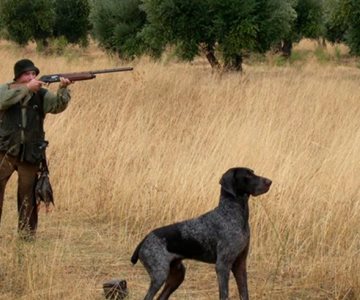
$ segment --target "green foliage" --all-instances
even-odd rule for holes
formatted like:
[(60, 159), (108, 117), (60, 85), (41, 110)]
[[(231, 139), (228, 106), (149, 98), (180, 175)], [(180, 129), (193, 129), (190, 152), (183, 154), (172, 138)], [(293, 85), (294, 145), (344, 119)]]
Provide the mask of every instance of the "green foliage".
[(34, 0), (30, 1), (24, 0), (2, 0), (0, 3), (1, 7), (0, 11), (4, 26), (5, 26), (8, 34), (7, 38), (21, 45), (25, 45), (30, 41), (36, 41), (41, 43), (45, 43), (47, 38), (51, 36), (54, 22), (54, 13), (52, 1), (46, 0)]
[(296, 15), (288, 1), (282, 0), (200, 0), (196, 1), (190, 0), (143, 0), (142, 8), (146, 13), (148, 22), (142, 31), (141, 36), (145, 42), (145, 45), (155, 53), (160, 54), (167, 44), (177, 47), (177, 52), (181, 58), (191, 60), (204, 48), (215, 51), (214, 46), (220, 52), (225, 65), (239, 69), (244, 54), (248, 52), (264, 52), (269, 49), (272, 44), (279, 40), (289, 32), (291, 22)]
[(334, 50), (335, 52), (335, 60), (339, 62), (341, 59), (341, 51), (339, 47), (337, 46), (336, 45)]
[(192, 60), (204, 50), (212, 65), (217, 65), (217, 59), (214, 53), (220, 53), (220, 57), (225, 65), (241, 64), (243, 54), (251, 52), (265, 52), (274, 43), (289, 33), (290, 29), (290, 24), (296, 15), (288, 0), (150, 0), (92, 0), (91, 20), (93, 24), (93, 34), (103, 48), (117, 53), (123, 58), (133, 58), (138, 55), (147, 54), (157, 58), (170, 46), (175, 49), (174, 54), (184, 60)]
[(318, 62), (322, 63), (326, 63), (330, 61), (331, 60), (331, 56), (327, 53), (323, 47), (317, 47), (314, 52), (315, 57), (316, 57)]
[(198, 53), (200, 44), (214, 44), (215, 42), (213, 30), (210, 25), (212, 13), (209, 8), (208, 1), (204, 0), (195, 1), (191, 0), (144, 0), (141, 8), (146, 14), (148, 22), (146, 24), (140, 35), (146, 46), (145, 51), (150, 54), (157, 57), (160, 56), (168, 44), (176, 47), (176, 52), (179, 57), (186, 60), (192, 60)]
[(87, 39), (90, 28), (89, 16), (90, 12), (90, 6), (88, 0), (55, 0), (55, 12), (54, 37), (62, 37), (61, 39), (65, 38), (71, 43), (79, 44), (85, 47), (88, 43)]
[(234, 0), (224, 0), (226, 1), (211, 0), (211, 8), (214, 12), (214, 16), (210, 20), (210, 25), (213, 29), (214, 33), (213, 39), (218, 43), (218, 48), (226, 65), (231, 68), (234, 63), (236, 63), (236, 57), (242, 56), (247, 51), (251, 51), (255, 49), (257, 45), (256, 41), (259, 30), (259, 25), (256, 19), (256, 2), (246, 0), (241, 2)]
[(315, 0), (289, 0), (289, 2), (295, 10), (296, 16), (291, 23), (291, 27), (288, 33), (279, 47), (285, 57), (290, 57), (293, 43), (300, 41), (303, 38), (310, 38), (315, 39), (320, 37), (323, 35), (324, 29), (323, 20), (324, 16), (323, 1)]
[(344, 41), (346, 33), (349, 27), (348, 23), (350, 12), (350, 6), (348, 0), (326, 0), (325, 5), (325, 18), (324, 22), (325, 30), (325, 35), (326, 39), (333, 43), (340, 42)]
[(259, 30), (257, 40), (258, 51), (264, 52), (270, 49), (271, 46), (276, 44), (289, 35), (292, 29), (291, 25), (292, 25), (297, 16), (295, 11), (291, 4), (291, 2), (287, 0), (257, 0), (257, 7), (256, 16), (259, 26)]
[(49, 44), (46, 50), (46, 54), (50, 54), (63, 55), (69, 43), (67, 38), (63, 36), (61, 36), (59, 37), (50, 39)]
[(288, 64), (288, 60), (283, 56), (277, 56), (274, 61), (276, 66), (281, 67), (286, 66)]
[(2, 9), (1, 0), (0, 3), (0, 38), (6, 38), (6, 28), (4, 22), (4, 20), (2, 16)]
[(350, 3), (350, 11), (348, 20), (349, 28), (347, 32), (346, 39), (346, 44), (349, 46), (351, 54), (353, 54), (357, 56), (360, 56), (360, 1), (358, 0), (351, 0)]
[(93, 34), (103, 48), (118, 53), (120, 57), (127, 59), (131, 59), (140, 53), (142, 46), (142, 40), (137, 36), (145, 23), (146, 19), (145, 13), (139, 9), (140, 0), (124, 0), (120, 1), (108, 0), (93, 0), (92, 5), (92, 10), (90, 16), (93, 26)]
[(3, 1), (0, 0), (0, 31), (4, 26), (4, 21), (2, 15), (2, 7), (1, 2)]
[(356, 67), (360, 69), (360, 61), (358, 61), (356, 65)]
[(297, 34), (299, 38), (310, 38), (314, 39), (318, 38), (322, 35), (324, 30), (323, 27), (323, 5), (322, 1), (316, 0), (299, 0), (295, 8), (297, 15), (296, 21), (294, 25), (294, 30)]
[(289, 62), (292, 64), (294, 64), (298, 62), (305, 62), (308, 57), (309, 56), (311, 52), (309, 51), (292, 51), (291, 55), (289, 59)]
[(26, 0), (0, 0), (0, 18), (6, 33), (7, 39), (11, 40), (22, 46), (26, 45), (30, 41), (36, 41), (38, 51), (45, 51), (49, 45), (49, 40), (53, 38), (65, 37), (70, 43), (77, 43), (85, 46), (87, 43), (87, 36), (90, 26), (88, 17), (90, 12), (90, 6), (87, 0), (34, 0), (30, 1)]
[(326, 25), (326, 35), (327, 39), (334, 43), (337, 42), (345, 42), (349, 46), (351, 54), (358, 56), (360, 56), (360, 1), (356, 0), (327, 0), (328, 8), (326, 12), (325, 27)]
[[(303, 38), (319, 38), (325, 34), (332, 41), (345, 40), (353, 54), (360, 55), (360, 7), (360, 1), (356, 0), (199, 0), (92, 0), (92, 9), (90, 17), (93, 25), (93, 35), (105, 49), (117, 53), (121, 58), (132, 59), (139, 55), (146, 54), (159, 58), (164, 51), (170, 47), (175, 50), (175, 55), (182, 59), (191, 61), (203, 51), (213, 67), (217, 66), (219, 61), (230, 68), (241, 69), (242, 58), (249, 53), (264, 53), (272, 47), (282, 41), (282, 48), (287, 51), (290, 56), (293, 43)], [(320, 60), (326, 59), (319, 50), (316, 54)], [(63, 35), (69, 39), (65, 30)], [(59, 1), (65, 6), (65, 1)], [(25, 29), (22, 34), (27, 34)]]

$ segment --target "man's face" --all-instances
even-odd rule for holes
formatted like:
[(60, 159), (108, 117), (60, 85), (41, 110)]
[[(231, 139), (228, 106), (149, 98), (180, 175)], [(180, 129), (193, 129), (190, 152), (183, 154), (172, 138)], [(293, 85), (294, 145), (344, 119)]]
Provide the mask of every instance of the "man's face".
[(36, 72), (34, 71), (28, 71), (23, 73), (22, 73), (18, 79), (17, 78), (16, 83), (27, 83), (31, 81), (32, 79), (36, 78)]

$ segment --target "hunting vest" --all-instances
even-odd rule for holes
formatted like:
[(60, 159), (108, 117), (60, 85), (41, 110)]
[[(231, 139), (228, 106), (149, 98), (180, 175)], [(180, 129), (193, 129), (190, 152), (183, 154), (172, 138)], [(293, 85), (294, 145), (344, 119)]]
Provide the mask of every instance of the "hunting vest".
[(42, 88), (27, 101), (21, 101), (22, 103), (18, 103), (5, 110), (0, 110), (0, 151), (4, 152), (9, 155), (16, 157), (22, 161), (24, 161), (35, 164), (39, 164), (45, 157), (45, 149), (48, 143), (45, 141), (44, 122), (45, 114), (43, 110), (43, 106), (44, 96), (47, 90)]

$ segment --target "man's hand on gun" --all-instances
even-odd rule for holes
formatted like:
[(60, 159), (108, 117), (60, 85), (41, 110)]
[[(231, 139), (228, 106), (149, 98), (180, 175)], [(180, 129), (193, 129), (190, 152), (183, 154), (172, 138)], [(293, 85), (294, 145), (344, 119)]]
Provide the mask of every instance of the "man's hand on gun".
[(60, 83), (59, 87), (62, 88), (66, 88), (68, 85), (72, 84), (72, 80), (71, 82), (68, 78), (60, 77)]
[(27, 83), (26, 84), (27, 88), (31, 91), (35, 93), (39, 91), (43, 84), (45, 84), (45, 83), (36, 79), (33, 79)]
[[(36, 79), (33, 79), (26, 84), (26, 85), (29, 90), (35, 93), (39, 91), (43, 84), (48, 84), (44, 82)], [(60, 77), (60, 82), (59, 87), (61, 88), (65, 88), (72, 83), (69, 79), (62, 77)]]

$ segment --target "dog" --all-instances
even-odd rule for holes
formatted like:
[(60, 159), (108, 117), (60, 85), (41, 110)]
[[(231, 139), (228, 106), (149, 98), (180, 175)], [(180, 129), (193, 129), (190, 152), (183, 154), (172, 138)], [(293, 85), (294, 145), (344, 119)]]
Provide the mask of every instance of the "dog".
[(246, 263), (249, 247), (250, 238), (248, 196), (258, 196), (267, 192), (271, 186), (272, 180), (256, 175), (250, 168), (232, 168), (225, 172), (220, 180), (221, 189), (219, 205), (214, 209), (196, 218), (176, 223), (153, 230), (142, 240), (136, 248), (131, 258), (132, 264), (136, 264), (139, 258), (152, 280), (144, 300), (152, 300), (165, 282), (164, 288), (157, 299), (162, 300), (167, 299), (178, 288), (185, 278), (185, 268), (182, 262), (183, 259), (191, 259), (215, 265), (219, 289), (219, 299), (224, 300), (229, 299), (229, 278), (231, 270), (235, 277), (240, 297), (244, 300), (249, 299), (247, 281)]

